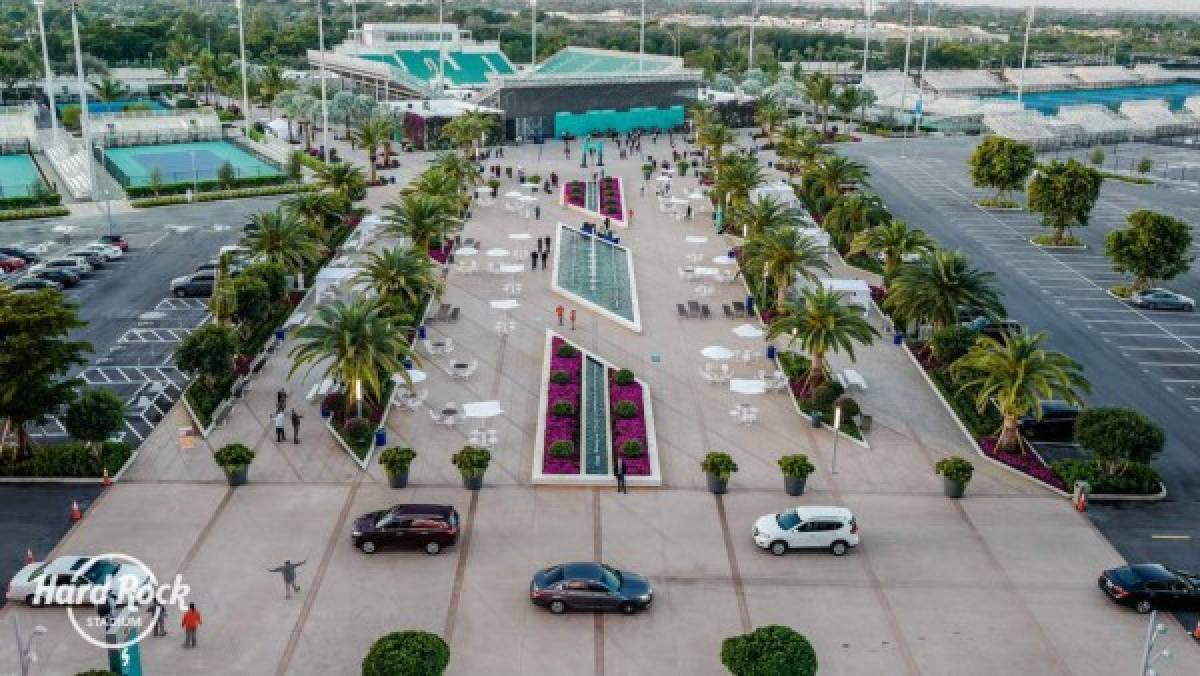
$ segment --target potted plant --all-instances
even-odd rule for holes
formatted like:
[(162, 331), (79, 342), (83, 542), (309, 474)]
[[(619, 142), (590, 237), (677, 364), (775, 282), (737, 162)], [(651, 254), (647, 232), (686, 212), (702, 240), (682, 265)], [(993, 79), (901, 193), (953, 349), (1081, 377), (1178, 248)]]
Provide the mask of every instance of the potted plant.
[(498, 194), (498, 189), (500, 184), (499, 180), (493, 178), (487, 181), (487, 185), (491, 191), (491, 195), (494, 199)]
[(459, 470), (464, 482), (464, 488), (471, 490), (479, 490), (482, 486), (483, 476), (490, 462), (490, 453), (487, 449), (471, 446), (466, 446), (452, 456), (452, 462)]
[(950, 456), (938, 461), (935, 465), (935, 472), (943, 476), (943, 482), (944, 492), (947, 497), (956, 499), (962, 497), (966, 487), (973, 475), (973, 465), (966, 459), (956, 456)]
[(236, 486), (243, 485), (247, 482), (248, 468), (255, 456), (255, 452), (244, 445), (239, 443), (231, 443), (217, 450), (214, 454), (214, 459), (224, 472), (230, 486)]
[(686, 161), (679, 161), (676, 166), (680, 177), (685, 176), (689, 167), (689, 163)]
[(649, 180), (653, 171), (654, 167), (652, 164), (647, 163), (642, 165), (642, 169), (643, 175), (644, 180)]
[(393, 447), (384, 450), (380, 455), (379, 462), (383, 466), (388, 477), (390, 486), (397, 489), (407, 487), (410, 464), (417, 454), (410, 448)]
[(799, 496), (803, 494), (807, 478), (816, 468), (803, 453), (780, 456), (778, 463), (782, 471), (785, 482), (785, 492), (790, 496)]
[(739, 469), (729, 454), (723, 452), (709, 451), (701, 462), (701, 469), (706, 472), (707, 486), (709, 491), (715, 494), (723, 494), (727, 492), (727, 484), (730, 476)]

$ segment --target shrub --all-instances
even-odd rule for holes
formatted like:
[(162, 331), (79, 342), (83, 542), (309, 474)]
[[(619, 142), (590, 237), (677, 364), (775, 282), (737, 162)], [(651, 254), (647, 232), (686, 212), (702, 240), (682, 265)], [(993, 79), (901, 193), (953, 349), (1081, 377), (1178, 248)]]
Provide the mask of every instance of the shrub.
[(548, 450), (550, 455), (557, 458), (570, 458), (576, 455), (575, 447), (573, 442), (569, 440), (561, 440), (552, 443)]
[(1091, 149), (1088, 154), (1089, 161), (1094, 165), (1102, 165), (1106, 157), (1104, 150), (1098, 146)]
[(816, 388), (812, 393), (810, 401), (812, 406), (819, 410), (825, 410), (830, 408), (837, 399), (843, 392), (844, 388), (836, 382), (830, 381)]
[(1143, 156), (1137, 161), (1136, 168), (1137, 172), (1141, 174), (1145, 174), (1150, 172), (1154, 165), (1153, 160), (1148, 156)]
[(1133, 290), (1131, 286), (1127, 285), (1115, 285), (1108, 288), (1108, 291), (1118, 298), (1128, 299), (1132, 296)]
[(634, 418), (638, 413), (638, 407), (633, 401), (627, 400), (622, 400), (616, 403), (614, 410), (615, 415), (619, 418)]
[(792, 351), (784, 351), (777, 354), (780, 365), (786, 376), (790, 379), (802, 378), (809, 370), (811, 366), (811, 362), (805, 355)]
[[(296, 183), (249, 188), (204, 192), (194, 195), (192, 202), (207, 202), (243, 198), (268, 196), (311, 191), (315, 189), (315, 185), (304, 185)], [(170, 195), (166, 196), (131, 200), (130, 205), (135, 208), (146, 208), (185, 204), (189, 203), (186, 195)]]
[(809, 460), (806, 454), (792, 454), (782, 456), (778, 459), (778, 463), (782, 472), (785, 476), (802, 477), (806, 477), (815, 471), (815, 467)]
[(721, 662), (733, 676), (816, 676), (818, 665), (816, 654), (810, 642), (802, 635), (787, 627), (779, 625), (766, 625), (746, 634), (727, 638), (723, 641), (720, 652)]
[(125, 419), (125, 402), (111, 390), (101, 387), (95, 387), (84, 390), (75, 401), (69, 405), (63, 423), (68, 433), (74, 438), (88, 443), (94, 449), (99, 449), (99, 444), (109, 439), (124, 427)]
[(642, 443), (639, 440), (631, 439), (624, 442), (621, 447), (621, 453), (626, 457), (633, 458), (643, 456), (644, 450)]
[(341, 430), (342, 435), (350, 446), (358, 448), (370, 443), (374, 431), (370, 422), (367, 418), (359, 417), (351, 417), (346, 420)]
[(413, 449), (405, 447), (392, 447), (384, 450), (380, 455), (379, 460), (380, 464), (384, 467), (389, 476), (406, 473), (416, 455)]
[(711, 451), (706, 454), (701, 463), (701, 469), (707, 473), (716, 475), (720, 480), (728, 480), (732, 474), (738, 471), (738, 467), (729, 454), (722, 452)]
[(849, 419), (861, 414), (861, 408), (855, 399), (847, 396), (843, 396), (835, 400), (835, 406), (840, 406), (842, 410), (843, 419)]
[(570, 384), (570, 374), (564, 370), (553, 370), (550, 375), (550, 382), (557, 384)]
[(185, 337), (176, 349), (174, 356), (177, 367), (186, 374), (197, 377), (210, 386), (220, 378), (231, 374), (233, 369), (233, 358), (238, 348), (236, 331), (232, 327), (208, 324), (194, 330)]
[(1075, 422), (1075, 439), (1079, 444), (1093, 453), (1096, 461), (1106, 475), (1118, 475), (1128, 463), (1148, 463), (1163, 449), (1165, 438), (1162, 429), (1146, 416), (1132, 409), (1100, 407), (1084, 410)]
[(0, 455), (0, 476), (11, 477), (48, 477), (99, 478), (105, 469), (114, 476), (128, 460), (132, 452), (129, 444), (122, 442), (106, 442), (102, 444), (99, 454), (91, 451), (82, 443), (69, 442), (64, 444), (40, 446), (35, 448), (31, 457), (17, 458), (7, 453)]
[(571, 417), (575, 415), (576, 411), (574, 405), (569, 401), (562, 400), (555, 402), (552, 409), (553, 415), (560, 417)]
[(955, 362), (960, 357), (964, 355), (977, 340), (979, 335), (978, 331), (969, 327), (958, 325), (944, 327), (934, 333), (929, 344), (935, 358), (943, 365), (949, 365)]
[[(62, 197), (60, 193), (44, 192), (44, 188), (42, 193), (26, 196), (4, 197), (0, 199), (0, 210), (19, 209), (30, 209), (39, 207), (54, 206), (60, 206), (62, 201)], [(40, 181), (35, 183), (35, 187), (42, 188)]]
[(572, 358), (578, 355), (578, 350), (572, 345), (564, 343), (565, 344), (560, 345), (557, 351), (557, 356), (565, 358)]
[(255, 456), (255, 452), (246, 446), (240, 443), (232, 443), (226, 445), (214, 452), (213, 457), (217, 464), (224, 469), (236, 469), (245, 467), (251, 464)]
[(943, 476), (948, 479), (959, 482), (965, 486), (969, 483), (973, 475), (973, 465), (967, 460), (958, 456), (950, 456), (940, 460), (935, 463), (935, 472)]
[(1116, 475), (1105, 474), (1100, 466), (1092, 461), (1075, 459), (1058, 461), (1051, 463), (1051, 469), (1062, 481), (1068, 490), (1073, 490), (1076, 481), (1082, 480), (1088, 482), (1092, 492), (1102, 494), (1155, 494), (1161, 489), (1161, 480), (1156, 470), (1152, 466), (1142, 463), (1129, 463), (1124, 466), (1121, 473)]
[(490, 462), (491, 454), (487, 449), (471, 446), (465, 446), (452, 456), (452, 462), (459, 470), (464, 479), (470, 479), (482, 477)]
[(422, 631), (410, 630), (390, 633), (375, 641), (362, 663), (362, 676), (437, 676), (444, 673), (450, 658), (449, 647), (441, 637), (431, 633)]
[(66, 216), (70, 214), (69, 208), (60, 206), (47, 207), (5, 210), (0, 211), (0, 221), (6, 221), (45, 218)]
[(630, 369), (619, 369), (614, 376), (614, 381), (619, 385), (629, 385), (635, 382), (635, 375)]

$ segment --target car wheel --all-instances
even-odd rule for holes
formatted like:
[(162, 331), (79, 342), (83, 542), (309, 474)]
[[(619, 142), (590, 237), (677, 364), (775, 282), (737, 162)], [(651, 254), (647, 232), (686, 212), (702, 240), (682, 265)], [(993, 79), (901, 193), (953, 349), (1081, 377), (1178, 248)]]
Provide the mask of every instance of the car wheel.
[(618, 608), (621, 613), (627, 615), (632, 615), (637, 611), (637, 607), (633, 603), (629, 602), (624, 602), (620, 604)]
[(1186, 306), (1183, 309), (1188, 312), (1194, 312), (1195, 310), (1195, 306), (1194, 304), (1190, 304)]
[(848, 550), (848, 546), (846, 542), (842, 541), (836, 541), (831, 545), (830, 550), (833, 555), (837, 556), (841, 556), (845, 554)]
[(1152, 603), (1148, 600), (1144, 599), (1137, 602), (1135, 606), (1135, 609), (1138, 613), (1143, 614), (1149, 613), (1152, 609)]
[(441, 544), (435, 541), (430, 541), (425, 544), (424, 549), (427, 554), (431, 555), (435, 555), (439, 553), (441, 548)]
[(373, 541), (367, 540), (360, 543), (360, 548), (362, 552), (368, 554), (372, 554), (376, 552), (377, 548), (376, 544)]
[(563, 614), (567, 609), (566, 605), (563, 601), (559, 600), (551, 601), (548, 607), (551, 613), (556, 614)]
[(186, 298), (186, 292), (182, 289), (176, 289), (172, 294), (177, 298)]
[(779, 556), (786, 554), (788, 548), (786, 543), (783, 541), (773, 541), (769, 548), (772, 554)]

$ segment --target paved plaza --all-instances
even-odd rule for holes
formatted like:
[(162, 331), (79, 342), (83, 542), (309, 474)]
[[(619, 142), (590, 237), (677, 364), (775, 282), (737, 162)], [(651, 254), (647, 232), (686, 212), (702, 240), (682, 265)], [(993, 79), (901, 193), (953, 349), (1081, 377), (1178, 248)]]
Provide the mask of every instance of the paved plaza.
[[(54, 554), (123, 552), (145, 561), (162, 579), (181, 573), (204, 617), (196, 650), (184, 650), (177, 610), (168, 619), (171, 635), (142, 642), (144, 669), (151, 674), (355, 674), (372, 641), (391, 630), (423, 629), (439, 633), (451, 644), (451, 674), (720, 674), (720, 640), (768, 623), (787, 624), (812, 639), (824, 675), (957, 674), (1130, 674), (1138, 668), (1146, 618), (1112, 604), (1095, 587), (1098, 572), (1124, 561), (1091, 523), (1062, 499), (980, 459), (965, 500), (947, 500), (931, 467), (938, 458), (973, 451), (903, 351), (886, 340), (860, 351), (855, 366), (871, 386), (855, 398), (875, 420), (866, 447), (844, 441), (835, 446), (827, 429), (813, 429), (782, 392), (758, 396), (759, 423), (739, 426), (728, 414), (741, 398), (700, 378), (705, 345), (762, 348), (731, 333), (740, 320), (678, 318), (674, 305), (697, 298), (694, 286), (675, 272), (692, 250), (718, 257), (734, 243), (715, 234), (709, 212), (681, 220), (660, 211), (652, 182), (641, 195), (641, 159), (618, 160), (610, 147), (606, 170), (623, 178), (634, 224), (618, 233), (634, 255), (643, 330), (636, 334), (580, 307), (576, 329), (558, 328), (553, 309), (569, 302), (550, 291), (550, 269), (521, 272), (514, 331), (498, 334), (492, 300), (506, 298), (507, 275), (450, 273), (444, 302), (463, 308), (459, 322), (432, 324), (431, 334), (453, 339), (455, 358), (479, 361), (477, 373), (464, 382), (427, 363), (430, 404), (498, 399), (506, 413), (487, 422), (500, 437), (482, 492), (465, 491), (450, 459), (470, 430), (436, 426), (425, 409), (389, 414), (388, 441), (416, 449), (409, 489), (392, 490), (377, 463), (364, 472), (322, 427), (317, 401), (304, 398), (322, 374), (301, 369), (288, 381), (287, 349), (276, 352), (222, 427), (187, 449), (178, 440), (187, 415), (177, 406), (147, 439), (123, 480), (103, 493)], [(531, 486), (544, 336), (548, 327), (613, 363), (633, 369), (650, 387), (664, 486), (618, 494), (611, 488)], [(557, 617), (528, 603), (528, 583), (535, 568), (590, 558), (648, 575), (656, 589), (654, 608), (631, 617), (578, 613)], [(443, 502), (455, 505), (466, 521), (463, 538), (438, 556), (403, 550), (364, 555), (349, 544), (352, 518), (397, 502)], [(749, 535), (754, 518), (798, 504), (844, 504), (856, 513), (863, 544), (843, 558), (820, 551), (776, 557), (755, 547)], [(0, 611), (0, 625), (19, 613), (23, 626), (45, 625), (34, 674), (69, 674), (106, 664), (104, 655), (74, 634), (63, 611), (11, 604)], [(514, 248), (509, 233), (551, 234), (557, 221), (578, 225), (582, 217), (559, 206), (555, 195), (540, 194), (541, 219), (525, 218), (496, 204), (475, 207), (463, 233), (490, 247)], [(566, 180), (592, 175), (556, 143), (506, 149), (500, 164)], [(248, 486), (230, 489), (211, 457), (212, 450), (235, 440), (256, 448)], [(1200, 673), (1200, 648), (1170, 619), (1161, 645), (1175, 652), (1161, 673)], [(729, 452), (740, 466), (725, 497), (708, 494), (698, 462), (709, 449)], [(275, 443), (268, 418), (280, 386), (303, 417), (300, 443)], [(806, 452), (817, 467), (802, 498), (786, 497), (776, 458)], [(285, 601), (272, 569), (285, 559), (302, 560), (299, 595)], [(715, 307), (746, 296), (740, 280), (701, 300)], [(366, 203), (375, 210), (397, 194), (394, 186), (371, 191)], [(647, 155), (671, 156), (665, 136), (642, 146)], [(403, 155), (406, 177), (423, 168), (423, 156)], [(0, 642), (0, 665), (16, 664), (11, 641)], [(734, 365), (735, 374), (752, 377), (767, 362)], [(696, 186), (691, 176), (675, 180), (675, 194)], [(684, 242), (687, 234), (709, 237), (700, 247)], [(847, 359), (834, 355), (831, 368), (845, 368)], [(863, 276), (835, 265), (835, 274)]]

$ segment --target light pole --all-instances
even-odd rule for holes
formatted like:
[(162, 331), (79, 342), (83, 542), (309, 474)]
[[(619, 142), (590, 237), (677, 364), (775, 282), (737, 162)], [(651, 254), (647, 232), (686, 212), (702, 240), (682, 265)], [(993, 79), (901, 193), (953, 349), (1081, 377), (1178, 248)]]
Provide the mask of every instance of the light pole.
[(1028, 8), (1021, 62), (1021, 66), (1016, 100), (1018, 104), (1022, 103), (1029, 39), (1032, 23), (1034, 19), (1034, 8), (1032, 5)]
[(445, 85), (444, 71), (445, 57), (445, 36), (443, 32), (443, 28), (444, 0), (439, 0), (438, 28), (439, 44), (438, 85), (438, 93), (444, 93)]
[(758, 0), (753, 0), (752, 9), (750, 20), (750, 26), (748, 46), (748, 51), (747, 70), (753, 69), (754, 53), (754, 42), (755, 28), (757, 21), (758, 5)]
[(1152, 655), (1157, 639), (1165, 634), (1167, 629), (1164, 624), (1156, 622), (1157, 616), (1157, 609), (1151, 613), (1140, 662), (1139, 676), (1157, 676), (1157, 672), (1152, 667), (1161, 659), (1169, 659), (1172, 652), (1168, 649), (1164, 649), (1156, 655)]
[(77, 18), (78, 0), (70, 0), (72, 34), (77, 71), (77, 79), (80, 102), (80, 118), (82, 138), (87, 158), (89, 174), (90, 194), (94, 202), (96, 194), (96, 174), (90, 136), (90, 118), (87, 101), (86, 82), (80, 44)]
[(320, 57), (320, 82), (322, 125), (322, 159), (327, 162), (329, 157), (328, 120), (327, 91), (325, 60), (325, 50), (323, 30), (323, 13), (321, 5), (321, 0), (317, 0), (317, 10)]
[(536, 68), (537, 58), (536, 54), (537, 50), (537, 0), (531, 0), (531, 53), (530, 68), (531, 72)]
[(35, 626), (30, 635), (26, 638), (22, 636), (20, 626), (19, 617), (14, 613), (13, 620), (18, 655), (20, 662), (21, 676), (28, 676), (33, 664), (37, 662), (37, 656), (35, 650), (35, 642), (38, 637), (47, 633), (47, 629), (40, 625)]
[(641, 0), (639, 39), (639, 74), (643, 72), (643, 68), (645, 51), (645, 0)]
[(43, 13), (44, 0), (33, 0), (36, 8), (40, 40), (42, 51), (46, 93), (48, 98), (52, 132), (57, 129), (58, 122), (53, 89), (53, 76), (49, 60), (46, 40)]
[(241, 68), (240, 66), (243, 106), (243, 120), (248, 123), (250, 118), (250, 110), (248, 92), (247, 66), (244, 33), (244, 14), (243, 10), (244, 0), (235, 0), (238, 14), (239, 41)]
[(909, 11), (905, 45), (904, 60), (902, 68), (903, 75), (900, 104), (900, 113), (903, 114), (905, 108), (907, 93), (907, 89), (910, 76), (910, 61), (912, 37), (913, 13), (914, 6), (911, 0), (909, 0)]
[(865, 84), (865, 77), (868, 71), (869, 49), (871, 14), (871, 0), (864, 0), (864, 10), (865, 14), (864, 25), (864, 38), (863, 55), (862, 80)]
[(834, 406), (833, 435), (832, 462), (831, 469), (831, 474), (837, 474), (837, 452), (839, 433), (843, 412), (842, 404), (839, 402)]
[(674, 56), (679, 57), (679, 46), (677, 36), (675, 33), (669, 30), (666, 30), (667, 34), (672, 39), (673, 43), (673, 52)]
[(193, 176), (193, 200), (198, 192), (198, 176), (196, 162), (196, 155), (194, 151), (189, 151)]

